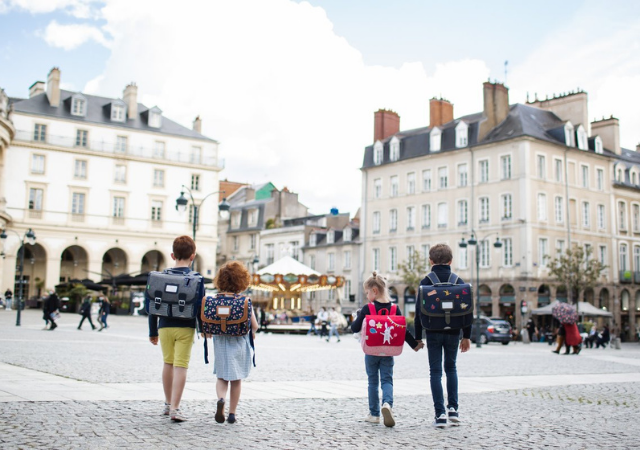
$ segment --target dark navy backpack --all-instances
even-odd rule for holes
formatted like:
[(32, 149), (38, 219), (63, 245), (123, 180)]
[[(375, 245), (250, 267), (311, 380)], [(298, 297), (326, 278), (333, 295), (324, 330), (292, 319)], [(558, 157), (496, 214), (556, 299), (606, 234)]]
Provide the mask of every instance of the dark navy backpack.
[(424, 329), (431, 331), (441, 331), (453, 329), (461, 329), (472, 325), (473, 317), (473, 300), (471, 284), (457, 284), (459, 277), (452, 272), (446, 282), (441, 282), (436, 273), (432, 272), (427, 275), (433, 284), (432, 286), (420, 285), (418, 294), (420, 313), (420, 320)]

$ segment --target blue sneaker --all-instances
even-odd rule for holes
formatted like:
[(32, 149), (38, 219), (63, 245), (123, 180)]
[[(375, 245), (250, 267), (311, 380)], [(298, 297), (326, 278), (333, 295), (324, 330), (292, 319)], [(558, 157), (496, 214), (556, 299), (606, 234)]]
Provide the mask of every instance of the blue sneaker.
[(451, 407), (449, 407), (448, 412), (448, 419), (450, 423), (451, 421), (451, 425), (456, 426), (460, 425), (459, 413), (458, 412), (455, 408)]
[(447, 417), (445, 414), (441, 414), (440, 416), (435, 418), (433, 423), (432, 425), (436, 428), (443, 428), (447, 427)]

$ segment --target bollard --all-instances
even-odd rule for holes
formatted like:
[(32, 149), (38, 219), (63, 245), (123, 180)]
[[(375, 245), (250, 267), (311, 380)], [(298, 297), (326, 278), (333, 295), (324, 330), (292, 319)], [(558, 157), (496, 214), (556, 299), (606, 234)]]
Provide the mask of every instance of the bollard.
[(612, 346), (614, 349), (621, 350), (621, 342), (620, 338), (617, 337), (613, 339)]
[(527, 328), (523, 328), (521, 331), (522, 341), (524, 344), (530, 344), (529, 334)]

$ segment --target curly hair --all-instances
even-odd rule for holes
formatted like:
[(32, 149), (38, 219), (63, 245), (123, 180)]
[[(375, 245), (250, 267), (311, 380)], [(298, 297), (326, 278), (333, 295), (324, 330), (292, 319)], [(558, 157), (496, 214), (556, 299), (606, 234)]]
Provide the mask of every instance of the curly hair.
[(221, 266), (216, 275), (214, 282), (215, 286), (222, 292), (226, 292), (239, 293), (246, 290), (250, 284), (251, 278), (249, 272), (243, 263), (234, 260), (228, 262)]

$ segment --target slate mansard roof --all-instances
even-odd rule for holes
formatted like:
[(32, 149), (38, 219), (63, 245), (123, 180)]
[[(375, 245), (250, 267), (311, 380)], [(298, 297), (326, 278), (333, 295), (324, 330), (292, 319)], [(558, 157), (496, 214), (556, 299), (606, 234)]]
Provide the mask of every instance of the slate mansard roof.
[[(564, 145), (564, 127), (566, 122), (557, 117), (554, 113), (523, 104), (515, 104), (510, 106), (510, 111), (506, 119), (488, 133), (480, 143), (478, 139), (479, 124), (484, 120), (483, 113), (477, 113), (461, 117), (437, 127), (442, 131), (441, 149), (436, 152), (430, 152), (430, 134), (433, 128), (425, 127), (396, 133), (394, 136), (400, 140), (400, 155), (398, 161), (426, 155), (444, 153), (448, 151), (463, 150), (476, 145), (497, 142), (522, 136), (529, 136), (545, 141)], [(468, 126), (468, 146), (456, 148), (456, 127), (463, 120)], [(365, 147), (362, 170), (376, 166), (373, 160), (373, 152), (374, 144)], [(383, 139), (383, 156), (382, 165), (390, 163), (390, 142), (393, 136)], [(612, 156), (617, 156), (610, 152), (605, 150), (605, 154)], [(588, 151), (593, 151), (591, 144)]]
[[(111, 120), (111, 105), (115, 103), (121, 104), (122, 100), (60, 90), (60, 107), (51, 107), (46, 93), (42, 93), (28, 99), (10, 98), (10, 102), (15, 112), (61, 119), (83, 123), (101, 124), (125, 129), (151, 132), (213, 142), (218, 142), (189, 128), (183, 126), (163, 116), (160, 128), (150, 127), (148, 123), (148, 113), (151, 109), (140, 103), (137, 104), (138, 110), (136, 118), (132, 120), (127, 118), (122, 122)], [(82, 95), (87, 102), (87, 110), (84, 116), (71, 115), (71, 100), (74, 95)]]

